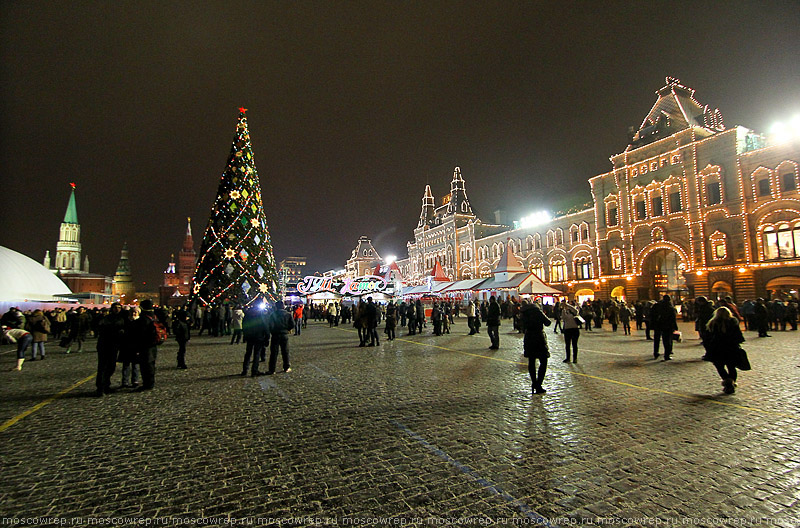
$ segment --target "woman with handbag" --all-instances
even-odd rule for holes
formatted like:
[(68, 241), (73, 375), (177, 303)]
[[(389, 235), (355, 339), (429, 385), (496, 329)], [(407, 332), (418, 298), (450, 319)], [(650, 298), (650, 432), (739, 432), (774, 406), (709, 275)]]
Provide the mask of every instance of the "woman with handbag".
[(722, 380), (723, 389), (726, 394), (731, 394), (735, 392), (737, 376), (737, 370), (744, 352), (739, 345), (745, 341), (739, 326), (738, 320), (734, 318), (727, 307), (722, 306), (716, 309), (713, 316), (709, 321), (706, 327), (707, 331), (705, 339), (707, 355), (716, 368)]

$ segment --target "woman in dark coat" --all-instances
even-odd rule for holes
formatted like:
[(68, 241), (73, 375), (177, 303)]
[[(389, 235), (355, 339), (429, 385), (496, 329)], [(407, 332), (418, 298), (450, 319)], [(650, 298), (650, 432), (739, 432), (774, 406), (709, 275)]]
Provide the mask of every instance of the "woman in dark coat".
[(396, 313), (397, 309), (393, 301), (390, 301), (386, 309), (385, 320), (385, 332), (387, 335), (387, 339), (391, 341), (395, 338), (396, 318)]
[[(544, 330), (544, 326), (550, 326), (551, 320), (545, 315), (537, 304), (530, 304), (526, 301), (521, 308), (520, 313), (521, 323), (525, 329), (524, 342), (524, 356), (528, 358), (528, 369), (532, 382), (532, 389), (534, 394), (542, 394), (547, 391), (541, 386), (546, 372), (548, 359), (550, 355), (546, 336)], [(536, 366), (537, 359), (540, 363), (537, 371)]]
[(729, 309), (724, 307), (717, 308), (707, 326), (707, 332), (705, 338), (707, 355), (715, 366), (722, 380), (723, 389), (726, 394), (731, 394), (735, 392), (737, 373), (736, 367), (738, 363), (740, 354), (740, 344), (745, 341), (738, 324), (738, 320), (733, 317)]

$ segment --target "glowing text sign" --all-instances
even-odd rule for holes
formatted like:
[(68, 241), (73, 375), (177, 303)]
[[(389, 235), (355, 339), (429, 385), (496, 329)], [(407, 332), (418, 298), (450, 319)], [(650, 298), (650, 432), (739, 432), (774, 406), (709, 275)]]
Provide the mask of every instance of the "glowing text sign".
[(304, 295), (309, 295), (321, 292), (336, 292), (341, 294), (360, 295), (368, 293), (383, 292), (387, 287), (387, 282), (385, 278), (374, 275), (365, 275), (354, 279), (346, 278), (343, 283), (335, 282), (333, 278), (328, 277), (306, 276), (297, 286), (297, 290)]
[(297, 289), (301, 294), (308, 295), (320, 292), (329, 291), (333, 292), (335, 291), (333, 278), (328, 277), (306, 276), (303, 280), (297, 284)]
[(340, 290), (341, 294), (361, 295), (366, 293), (383, 292), (387, 286), (387, 281), (382, 277), (374, 275), (367, 275), (352, 279), (344, 279), (344, 284)]

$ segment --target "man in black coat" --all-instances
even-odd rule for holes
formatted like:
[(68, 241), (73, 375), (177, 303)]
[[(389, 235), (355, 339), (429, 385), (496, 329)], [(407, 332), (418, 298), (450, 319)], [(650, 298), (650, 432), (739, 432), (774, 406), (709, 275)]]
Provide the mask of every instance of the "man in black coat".
[(367, 346), (371, 347), (379, 345), (379, 338), (377, 330), (378, 320), (378, 310), (376, 305), (373, 301), (373, 297), (368, 297), (366, 305), (364, 306), (366, 323), (366, 331), (370, 341)]
[(242, 329), (246, 347), (241, 376), (246, 376), (252, 356), (252, 365), (251, 376), (255, 377), (264, 374), (258, 370), (260, 357), (265, 354), (265, 347), (269, 344), (270, 334), (270, 328), (268, 319), (263, 309), (257, 306), (253, 306), (248, 309), (242, 322)]
[(157, 358), (158, 346), (158, 335), (155, 325), (156, 317), (153, 308), (153, 303), (149, 299), (145, 299), (139, 304), (142, 311), (141, 316), (132, 323), (131, 328), (133, 334), (131, 337), (135, 354), (140, 365), (140, 369), (142, 378), (142, 386), (135, 390), (138, 392), (150, 390), (154, 387), (155, 377), (155, 367)]
[(500, 307), (496, 300), (495, 296), (491, 296), (489, 302), (486, 319), (487, 327), (487, 332), (491, 340), (490, 349), (495, 350), (499, 349), (499, 330), (501, 314)]
[(270, 375), (274, 374), (279, 347), (281, 352), (283, 364), (283, 370), (287, 373), (291, 372), (288, 344), (288, 340), (289, 332), (294, 329), (294, 323), (292, 315), (284, 309), (284, 303), (278, 300), (274, 305), (274, 309), (269, 318), (269, 324), (271, 336), (269, 365), (269, 369), (266, 374)]
[(653, 352), (654, 358), (659, 358), (659, 343), (663, 341), (664, 349), (664, 361), (671, 360), (673, 344), (673, 333), (678, 330), (675, 309), (672, 304), (671, 299), (669, 295), (664, 295), (661, 301), (652, 306), (650, 313), (650, 325), (652, 330), (654, 330), (654, 347)]
[(97, 345), (98, 360), (96, 382), (96, 396), (101, 397), (114, 391), (110, 387), (112, 376), (115, 370), (118, 357), (124, 334), (125, 322), (120, 303), (115, 302), (111, 305), (110, 312), (99, 321)]

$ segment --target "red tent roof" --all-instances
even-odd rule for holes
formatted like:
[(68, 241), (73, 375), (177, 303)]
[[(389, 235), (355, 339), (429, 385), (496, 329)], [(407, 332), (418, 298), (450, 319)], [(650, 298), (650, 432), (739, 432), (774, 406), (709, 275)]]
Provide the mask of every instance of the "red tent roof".
[(445, 274), (441, 264), (437, 259), (432, 271), (431, 275), (434, 281), (451, 281)]

